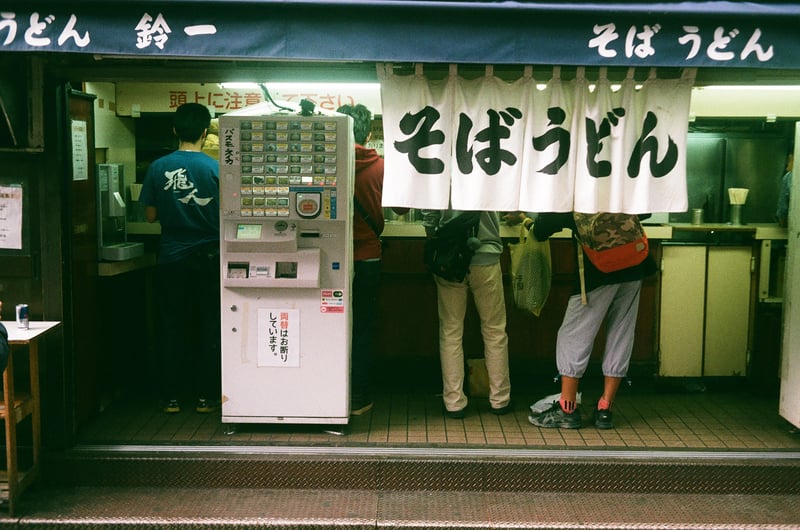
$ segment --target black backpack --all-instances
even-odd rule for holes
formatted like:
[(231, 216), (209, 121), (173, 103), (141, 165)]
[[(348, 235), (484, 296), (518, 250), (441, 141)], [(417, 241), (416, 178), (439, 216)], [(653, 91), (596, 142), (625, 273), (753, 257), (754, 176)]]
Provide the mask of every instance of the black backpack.
[(459, 215), (438, 228), (434, 234), (425, 241), (423, 259), (428, 271), (449, 281), (462, 282), (469, 270), (469, 265), (475, 252), (480, 245), (480, 240), (476, 238), (481, 212), (479, 211), (469, 211)]

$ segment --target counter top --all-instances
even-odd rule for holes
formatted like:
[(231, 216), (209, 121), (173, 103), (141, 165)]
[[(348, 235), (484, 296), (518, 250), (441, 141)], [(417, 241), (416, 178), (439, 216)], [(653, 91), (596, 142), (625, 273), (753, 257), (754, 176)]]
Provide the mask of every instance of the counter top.
[(98, 263), (98, 276), (113, 276), (140, 269), (155, 266), (157, 261), (155, 253), (146, 253), (142, 255), (131, 259), (120, 261), (102, 261)]
[[(733, 225), (725, 223), (704, 223), (700, 225), (695, 225), (688, 223), (672, 223), (668, 224), (644, 224), (647, 237), (653, 239), (672, 239), (674, 231), (710, 231), (753, 232), (756, 240), (787, 240), (787, 229), (779, 227), (776, 223), (758, 223), (739, 225)], [(420, 222), (386, 221), (382, 237), (391, 238), (425, 238), (424, 228)], [(126, 225), (128, 234), (151, 235), (160, 235), (160, 223), (130, 222)], [(519, 234), (519, 227), (501, 225), (501, 237), (506, 238), (517, 238)], [(552, 236), (556, 238), (571, 238), (571, 230), (566, 229)]]
[(9, 344), (27, 344), (41, 335), (60, 325), (61, 321), (29, 321), (29, 328), (20, 328), (13, 324), (7, 326), (8, 338)]
[[(741, 225), (733, 225), (725, 223), (706, 223), (699, 225), (695, 225), (687, 223), (675, 223), (650, 225), (645, 223), (644, 228), (648, 238), (668, 240), (673, 238), (674, 232), (679, 231), (690, 231), (694, 232), (707, 231), (744, 232), (754, 233), (755, 240), (787, 240), (787, 229), (780, 227), (774, 223), (757, 223)], [(425, 232), (421, 223), (411, 223), (392, 221), (386, 221), (383, 237), (425, 237)], [(506, 238), (515, 238), (519, 236), (519, 226), (513, 227), (501, 224), (501, 237)], [(553, 235), (552, 238), (571, 238), (571, 232), (568, 228)]]
[(750, 224), (734, 225), (727, 223), (705, 223), (698, 225), (687, 223), (671, 223), (670, 225), (674, 231), (689, 231), (693, 232), (708, 231), (741, 232), (749, 232), (754, 233), (754, 238), (758, 240), (765, 240), (763, 239), (776, 240), (787, 239), (788, 235), (787, 228), (778, 226), (776, 223), (754, 223)]
[[(424, 227), (420, 222), (412, 223), (392, 221), (386, 221), (384, 231), (381, 237), (394, 238), (421, 238), (425, 237)], [(644, 225), (646, 235), (652, 239), (670, 239), (672, 236), (672, 227), (668, 225)], [(500, 229), (502, 239), (507, 239), (518, 238), (520, 231), (519, 226), (509, 226), (502, 223)], [(571, 238), (572, 234), (570, 229), (565, 229), (551, 236), (556, 239), (567, 238)]]

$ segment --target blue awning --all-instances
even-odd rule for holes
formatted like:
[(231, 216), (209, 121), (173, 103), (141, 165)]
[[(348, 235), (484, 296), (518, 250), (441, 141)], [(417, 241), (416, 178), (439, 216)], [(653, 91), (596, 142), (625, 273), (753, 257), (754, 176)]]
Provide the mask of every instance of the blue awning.
[(330, 0), (174, 0), (113, 3), (103, 0), (41, 1), (6, 1), (0, 9), (0, 51), (84, 53), (115, 56), (292, 60), (615, 66), (716, 67), (790, 69), (800, 67), (800, 39), (796, 36), (800, 21), (800, 3), (756, 2), (580, 2), (381, 0), (334, 1)]

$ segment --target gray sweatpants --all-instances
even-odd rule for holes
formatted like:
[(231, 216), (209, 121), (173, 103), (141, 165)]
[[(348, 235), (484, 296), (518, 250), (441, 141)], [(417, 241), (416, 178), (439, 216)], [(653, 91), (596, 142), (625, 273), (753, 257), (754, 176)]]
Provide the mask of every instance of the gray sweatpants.
[(642, 282), (638, 280), (619, 284), (598, 287), (588, 293), (588, 305), (581, 304), (581, 294), (570, 296), (565, 316), (557, 335), (557, 365), (560, 375), (581, 379), (588, 365), (595, 338), (603, 321), (606, 320), (606, 341), (602, 364), (603, 375), (613, 377), (624, 377), (627, 373), (632, 353), (641, 286)]

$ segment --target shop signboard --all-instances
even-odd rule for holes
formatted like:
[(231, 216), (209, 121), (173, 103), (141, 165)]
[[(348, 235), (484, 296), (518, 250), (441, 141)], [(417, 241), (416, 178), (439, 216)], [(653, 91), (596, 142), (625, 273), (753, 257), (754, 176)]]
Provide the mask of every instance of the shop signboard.
[(688, 2), (664, 4), (637, 2), (622, 10), (614, 3), (549, 4), (533, 2), (303, 2), (291, 3), (273, 1), (229, 2), (180, 2), (115, 3), (81, 0), (70, 2), (5, 0), (0, 16), (0, 51), (88, 53), (98, 56), (138, 56), (199, 58), (352, 61), (406, 61), (458, 63), (761, 68), (797, 68), (800, 64), (800, 41), (795, 37), (800, 3)]

